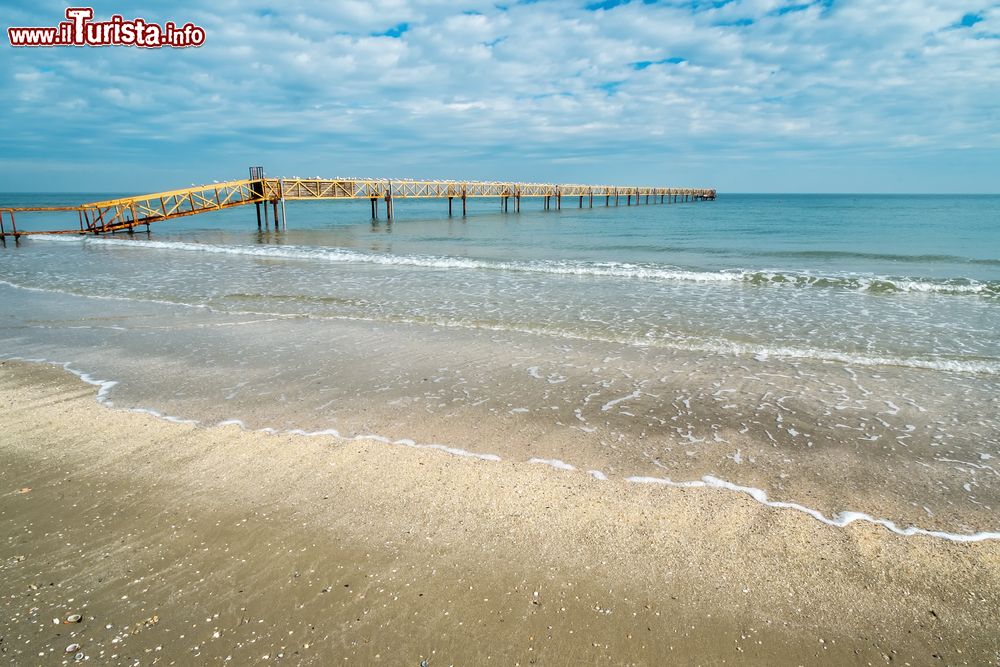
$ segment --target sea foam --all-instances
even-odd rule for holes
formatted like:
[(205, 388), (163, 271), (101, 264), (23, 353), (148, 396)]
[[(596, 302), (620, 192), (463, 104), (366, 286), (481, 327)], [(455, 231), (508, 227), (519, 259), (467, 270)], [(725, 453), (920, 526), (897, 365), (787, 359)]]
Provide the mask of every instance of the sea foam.
[[(923, 536), (964, 543), (1000, 540), (1000, 531), (982, 531), (970, 534), (926, 529), (913, 526), (902, 527), (890, 520), (855, 511), (843, 511), (831, 518), (819, 511), (797, 503), (771, 500), (764, 489), (738, 485), (707, 474), (699, 480), (675, 481), (669, 478), (642, 476), (626, 477), (626, 482), (640, 484), (653, 484), (681, 488), (712, 488), (745, 494), (757, 502), (776, 509), (787, 509), (801, 512), (831, 527), (844, 528), (855, 522), (865, 522), (884, 528), (903, 537)], [(368, 440), (410, 447), (440, 451), (447, 454), (492, 462), (501, 462), (501, 457), (494, 454), (480, 453), (440, 444), (421, 444), (409, 439), (392, 439), (376, 434), (362, 434), (354, 436), (343, 436), (335, 429), (308, 431), (300, 429), (279, 430), (272, 428), (248, 429), (242, 421), (233, 419), (216, 422), (216, 426), (234, 425), (245, 430), (274, 434), (283, 433), (302, 436), (326, 436), (347, 441)], [(113, 404), (108, 396), (119, 381), (98, 379), (89, 373), (73, 368), (72, 362), (60, 362), (39, 358), (27, 358), (0, 353), (0, 359), (54, 365), (60, 367), (76, 376), (86, 383), (98, 387), (96, 402), (110, 408)], [(174, 423), (201, 425), (200, 421), (168, 415), (148, 408), (131, 408), (126, 411), (146, 414)], [(546, 465), (566, 472), (575, 472), (577, 467), (559, 459), (530, 458), (527, 463)], [(608, 479), (602, 471), (588, 470), (587, 474), (600, 482)]]
[(432, 317), (401, 317), (383, 318), (355, 315), (317, 315), (306, 313), (279, 313), (243, 310), (229, 311), (207, 305), (147, 298), (82, 294), (68, 290), (26, 286), (0, 279), (0, 285), (32, 291), (69, 295), (82, 298), (140, 302), (199, 309), (208, 312), (230, 315), (254, 316), (278, 319), (305, 318), (319, 320), (334, 320), (441, 326), (454, 329), (483, 330), (538, 335), (566, 339), (719, 354), (752, 358), (763, 363), (772, 358), (788, 360), (814, 360), (822, 362), (835, 362), (857, 366), (892, 366), (975, 375), (1000, 375), (1000, 361), (946, 358), (942, 356), (910, 357), (858, 353), (810, 347), (774, 346), (735, 342), (722, 339), (682, 340), (667, 338), (635, 337), (609, 335), (605, 336), (562, 329), (556, 330), (541, 326), (536, 327), (465, 320), (458, 318)]
[(771, 270), (729, 269), (714, 271), (688, 270), (680, 267), (651, 263), (532, 260), (507, 261), (428, 255), (372, 253), (334, 247), (226, 245), (177, 241), (154, 241), (86, 237), (82, 240), (63, 237), (42, 235), (34, 238), (57, 243), (78, 243), (151, 250), (165, 250), (246, 256), (263, 258), (408, 266), (442, 270), (450, 269), (491, 270), (573, 276), (585, 276), (698, 283), (726, 283), (767, 286), (839, 288), (880, 293), (927, 293), (992, 296), (1000, 296), (1000, 282), (960, 278), (935, 280), (913, 277), (901, 277), (859, 274), (834, 274), (826, 275), (776, 269)]

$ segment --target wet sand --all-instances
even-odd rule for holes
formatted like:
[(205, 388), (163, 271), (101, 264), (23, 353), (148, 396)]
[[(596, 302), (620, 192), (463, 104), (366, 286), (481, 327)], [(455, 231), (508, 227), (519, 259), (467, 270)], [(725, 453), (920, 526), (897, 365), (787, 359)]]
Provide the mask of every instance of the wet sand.
[[(1000, 660), (1000, 541), (960, 544), (927, 537), (902, 537), (866, 523), (835, 529), (798, 512), (768, 508), (743, 495), (710, 488), (683, 489), (632, 485), (522, 462), (488, 462), (384, 443), (244, 432), (236, 427), (199, 428), (103, 407), (93, 399), (97, 390), (58, 368), (9, 362), (0, 364), (0, 522), (0, 663), (21, 665), (72, 663), (77, 652), (95, 664), (406, 664), (451, 665), (488, 664), (997, 664)], [(84, 616), (80, 623), (61, 622), (74, 612)]]

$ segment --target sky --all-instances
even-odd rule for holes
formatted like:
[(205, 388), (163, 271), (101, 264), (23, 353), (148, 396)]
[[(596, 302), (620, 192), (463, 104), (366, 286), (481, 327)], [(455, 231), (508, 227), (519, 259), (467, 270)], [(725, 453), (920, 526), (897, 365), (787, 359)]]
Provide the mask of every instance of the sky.
[[(244, 0), (150, 2), (120, 0), (93, 4), (96, 21), (118, 14), (157, 23), (195, 23), (207, 31), (204, 46), (188, 49), (116, 47), (12, 48), (3, 34), (0, 62), (0, 191), (145, 192), (246, 177), (248, 166), (263, 165), (267, 175), (530, 181), (718, 188), (721, 192), (1000, 193), (1000, 2), (897, 0), (736, 0), (652, 2), (389, 0), (273, 3)], [(5, 2), (4, 26), (53, 26), (64, 19), (65, 4), (36, 0)]]

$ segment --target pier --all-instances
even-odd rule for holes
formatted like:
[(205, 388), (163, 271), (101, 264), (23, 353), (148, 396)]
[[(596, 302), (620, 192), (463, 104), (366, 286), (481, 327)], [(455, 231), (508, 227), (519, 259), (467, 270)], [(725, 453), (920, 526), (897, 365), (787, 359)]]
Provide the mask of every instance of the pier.
[[(102, 234), (122, 231), (132, 233), (135, 228), (178, 218), (245, 205), (255, 205), (258, 229), (286, 228), (285, 200), (370, 200), (372, 219), (379, 219), (381, 209), (390, 221), (394, 216), (395, 199), (447, 199), (448, 214), (454, 216), (459, 205), (463, 216), (467, 214), (469, 198), (497, 198), (501, 212), (520, 212), (522, 199), (541, 200), (543, 210), (562, 209), (564, 205), (581, 208), (599, 206), (629, 206), (715, 200), (716, 189), (502, 182), (333, 178), (266, 178), (262, 167), (251, 167), (249, 179), (225, 182), (63, 207), (0, 207), (0, 239), (33, 234)], [(33, 212), (75, 212), (77, 219), (67, 227), (42, 231), (18, 231), (16, 215)]]

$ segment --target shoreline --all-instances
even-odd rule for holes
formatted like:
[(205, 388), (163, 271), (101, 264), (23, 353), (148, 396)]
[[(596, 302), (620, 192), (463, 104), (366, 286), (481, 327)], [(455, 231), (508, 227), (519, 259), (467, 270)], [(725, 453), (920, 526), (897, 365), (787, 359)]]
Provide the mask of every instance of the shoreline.
[[(921, 536), (902, 537), (865, 523), (835, 529), (801, 513), (769, 508), (742, 494), (596, 480), (582, 470), (570, 475), (546, 465), (503, 460), (487, 464), (426, 449), (387, 447), (380, 442), (251, 432), (229, 426), (195, 427), (99, 405), (93, 388), (59, 368), (7, 361), (0, 364), (4, 401), (0, 433), (6, 464), (0, 476), (0, 518), (9, 537), (3, 548), (4, 657), (16, 662), (60, 652), (73, 642), (91, 659), (110, 664), (223, 660), (263, 664), (280, 658), (298, 664), (328, 664), (333, 658), (437, 664), (563, 662), (655, 664), (669, 658), (691, 663), (858, 664), (887, 659), (916, 663), (980, 664), (995, 661), (1000, 650), (1000, 543), (959, 544)], [(75, 612), (85, 615), (80, 625), (53, 625), (52, 618)]]
[[(745, 495), (762, 505), (772, 508), (799, 512), (831, 527), (843, 528), (857, 522), (879, 527), (900, 536), (924, 536), (953, 542), (966, 543), (1000, 540), (1000, 530), (983, 530), (961, 533), (923, 527), (848, 509), (829, 514), (792, 500), (773, 500), (766, 489), (739, 484), (713, 475), (705, 475), (697, 479), (677, 480), (665, 476), (625, 475), (618, 478), (628, 484), (655, 485), (677, 488), (707, 488)], [(0, 364), (8, 362), (44, 365), (62, 369), (87, 384), (97, 388), (96, 402), (105, 407), (136, 414), (144, 414), (170, 423), (187, 424), (201, 428), (213, 428), (234, 426), (245, 432), (272, 435), (302, 436), (307, 438), (329, 437), (343, 443), (358, 441), (372, 441), (387, 445), (395, 445), (442, 452), (450, 455), (497, 463), (505, 459), (495, 453), (473, 451), (444, 444), (417, 442), (409, 438), (396, 439), (372, 433), (351, 436), (343, 435), (335, 429), (308, 431), (301, 429), (250, 428), (240, 419), (228, 419), (212, 424), (203, 423), (198, 420), (164, 414), (154, 409), (142, 407), (124, 408), (116, 407), (107, 395), (120, 381), (95, 379), (89, 372), (74, 369), (71, 362), (60, 362), (39, 358), (27, 358), (0, 355)], [(608, 481), (608, 477), (602, 470), (586, 469), (560, 459), (532, 457), (526, 463), (547, 466), (557, 471), (575, 473), (584, 472), (597, 481)]]

